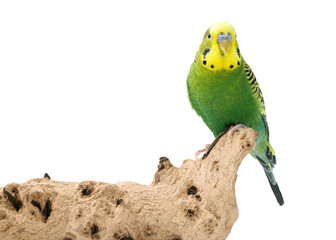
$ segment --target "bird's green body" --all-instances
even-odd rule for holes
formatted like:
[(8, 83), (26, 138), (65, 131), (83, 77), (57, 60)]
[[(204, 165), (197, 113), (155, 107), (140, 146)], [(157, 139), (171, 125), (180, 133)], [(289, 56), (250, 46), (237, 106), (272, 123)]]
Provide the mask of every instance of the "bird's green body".
[[(276, 162), (274, 152), (269, 142), (269, 132), (266, 119), (265, 107), (262, 94), (253, 72), (241, 56), (235, 33), (233, 27), (227, 23), (218, 23), (209, 28), (205, 35), (202, 43), (194, 61), (191, 66), (187, 79), (187, 88), (190, 101), (193, 108), (213, 133), (216, 138), (228, 125), (243, 124), (258, 131), (258, 135), (255, 147), (250, 154), (261, 163), (280, 205), (284, 203), (272, 170)], [(227, 32), (234, 36), (230, 43), (230, 47), (226, 47), (226, 54), (219, 54), (222, 52), (218, 44), (217, 36), (223, 32)]]
[(232, 125), (243, 124), (258, 131), (258, 136), (256, 146), (251, 154), (260, 156), (266, 153), (268, 135), (266, 123), (264, 121), (260, 101), (253, 91), (255, 91), (251, 86), (244, 68), (245, 61), (242, 61), (242, 64), (232, 72), (223, 71), (213, 72), (207, 71), (200, 63), (193, 63), (188, 76), (187, 85), (190, 101), (193, 107), (216, 137), (223, 131), (226, 126)]

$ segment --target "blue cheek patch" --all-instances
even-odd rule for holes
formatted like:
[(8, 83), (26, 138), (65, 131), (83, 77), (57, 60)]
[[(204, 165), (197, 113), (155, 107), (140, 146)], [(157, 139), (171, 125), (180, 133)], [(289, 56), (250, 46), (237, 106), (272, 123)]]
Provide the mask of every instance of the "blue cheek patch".
[(240, 57), (241, 57), (239, 48), (237, 46), (236, 51), (238, 55), (240, 59)]
[(204, 50), (203, 55), (204, 60), (205, 59), (208, 52), (210, 52), (210, 48), (208, 48)]

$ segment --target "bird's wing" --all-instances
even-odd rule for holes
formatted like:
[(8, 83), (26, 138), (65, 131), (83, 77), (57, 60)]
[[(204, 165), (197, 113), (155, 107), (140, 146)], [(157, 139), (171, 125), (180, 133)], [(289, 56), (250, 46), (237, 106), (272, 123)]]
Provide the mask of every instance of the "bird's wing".
[(246, 76), (249, 82), (249, 84), (253, 91), (253, 95), (259, 104), (259, 111), (260, 109), (261, 118), (264, 124), (266, 132), (267, 140), (267, 144), (266, 155), (272, 167), (273, 168), (276, 163), (276, 159), (274, 151), (272, 147), (269, 142), (269, 130), (267, 121), (266, 116), (265, 105), (264, 101), (263, 96), (258, 83), (255, 76), (250, 67), (246, 62), (244, 65)]
[(253, 95), (256, 99), (259, 104), (261, 114), (264, 115), (265, 121), (266, 123), (266, 118), (265, 105), (262, 93), (260, 89), (259, 85), (253, 72), (249, 65), (245, 62), (244, 64), (244, 68), (246, 75), (246, 76), (253, 91)]

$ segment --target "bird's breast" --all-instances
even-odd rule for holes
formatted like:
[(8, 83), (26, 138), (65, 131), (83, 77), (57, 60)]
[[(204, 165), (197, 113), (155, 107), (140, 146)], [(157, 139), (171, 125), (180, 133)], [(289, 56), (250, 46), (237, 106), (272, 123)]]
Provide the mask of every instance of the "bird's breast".
[(241, 81), (239, 74), (235, 76), (208, 76), (201, 79), (195, 79), (191, 90), (197, 99), (198, 109), (198, 113), (214, 134), (215, 136), (222, 132), (227, 125), (235, 125), (241, 123), (248, 126), (252, 123), (251, 119), (253, 119), (257, 110), (248, 85)]

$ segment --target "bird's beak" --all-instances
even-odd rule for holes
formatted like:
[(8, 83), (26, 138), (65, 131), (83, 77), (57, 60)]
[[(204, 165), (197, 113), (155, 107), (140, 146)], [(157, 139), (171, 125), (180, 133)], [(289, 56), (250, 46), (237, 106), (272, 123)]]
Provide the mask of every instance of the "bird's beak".
[(232, 39), (228, 38), (228, 36), (224, 36), (226, 37), (218, 37), (218, 42), (220, 50), (222, 55), (226, 56), (229, 52), (230, 51), (231, 43)]

